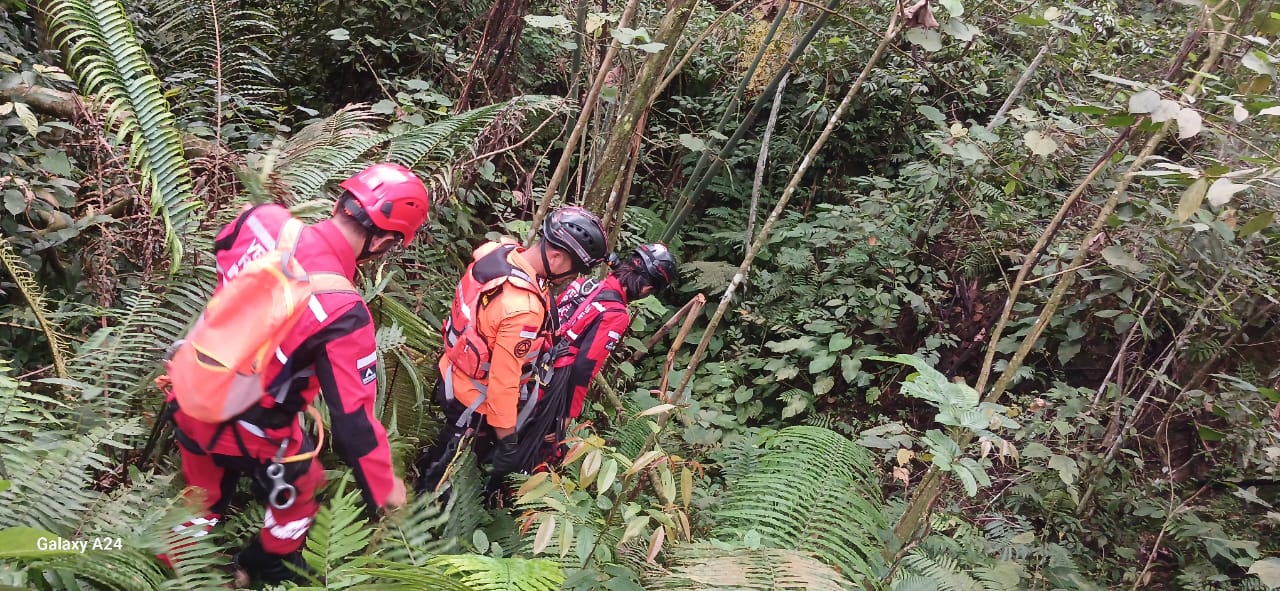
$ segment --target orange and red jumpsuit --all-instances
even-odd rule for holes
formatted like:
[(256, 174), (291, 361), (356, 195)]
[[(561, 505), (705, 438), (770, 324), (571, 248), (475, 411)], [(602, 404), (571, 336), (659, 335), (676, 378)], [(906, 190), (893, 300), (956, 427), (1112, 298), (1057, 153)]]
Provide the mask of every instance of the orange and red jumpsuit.
[[(356, 292), (335, 292), (313, 295), (307, 309), (275, 354), (275, 359), (265, 374), (271, 386), (263, 402), (229, 423), (213, 424), (197, 421), (176, 408), (174, 414), (185, 482), (203, 492), (203, 505), (214, 521), (223, 514), (240, 477), (251, 477), (255, 494), (261, 501), (270, 487), (264, 470), (285, 443), (284, 456), (310, 451), (315, 445), (302, 429), (297, 416), (322, 392), (330, 414), (333, 445), (341, 458), (348, 464), (370, 510), (383, 507), (393, 486), (394, 476), (386, 432), (374, 414), (377, 372), (375, 332), (369, 308)], [(281, 511), (268, 505), (260, 537), (245, 550), (270, 555), (255, 557), (267, 561), (298, 551), (318, 509), (315, 493), (324, 483), (324, 468), (315, 458), (285, 465), (285, 479), (298, 490), (294, 504)], [(291, 214), (278, 205), (262, 205), (246, 211), (219, 232), (215, 244), (219, 289), (255, 258), (275, 248), (275, 238)], [(331, 219), (302, 230), (295, 257), (308, 272), (335, 272), (353, 279), (356, 265), (354, 253)], [(170, 405), (177, 406), (174, 393), (169, 394)]]

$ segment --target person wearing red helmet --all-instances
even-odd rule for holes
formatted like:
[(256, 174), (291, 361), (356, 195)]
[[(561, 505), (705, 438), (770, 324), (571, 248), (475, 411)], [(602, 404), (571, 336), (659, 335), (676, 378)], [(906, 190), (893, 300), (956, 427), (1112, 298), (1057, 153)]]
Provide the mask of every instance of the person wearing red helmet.
[(446, 484), (450, 466), (469, 438), (475, 439), (473, 449), (480, 460), (492, 466), (485, 490), (491, 496), (503, 488), (503, 478), (518, 467), (514, 460), (519, 441), (517, 427), (521, 392), (532, 375), (533, 361), (538, 357), (549, 334), (550, 285), (562, 283), (604, 261), (607, 254), (606, 235), (599, 219), (581, 207), (565, 207), (550, 214), (543, 223), (541, 238), (526, 250), (513, 242), (489, 242), (478, 247), (457, 288), (451, 313), (443, 325), (444, 353), (439, 362), (440, 376), (435, 389), (436, 402), (444, 409), (446, 422), (436, 441), (424, 451), (419, 461), (418, 492), (436, 491)]
[[(176, 537), (204, 535), (222, 517), (241, 476), (251, 478), (255, 495), (268, 506), (262, 530), (235, 558), (236, 576), (241, 585), (254, 578), (271, 584), (295, 578), (295, 572), (286, 565), (303, 566), (300, 549), (318, 508), (314, 493), (324, 484), (324, 467), (313, 457), (306, 457), (316, 446), (299, 424), (299, 415), (323, 391), (335, 450), (352, 470), (370, 513), (403, 505), (406, 497), (404, 482), (394, 474), (386, 432), (374, 413), (377, 357), (373, 317), (360, 295), (353, 290), (316, 291), (263, 374), (267, 387), (260, 403), (229, 421), (217, 424), (202, 422), (183, 412), (172, 392), (168, 395), (185, 478), (208, 514), (196, 523), (174, 528)], [(424, 183), (407, 168), (390, 162), (371, 165), (340, 184), (342, 189), (331, 218), (297, 232), (293, 256), (308, 273), (332, 273), (353, 281), (357, 264), (386, 254), (397, 245), (409, 245), (427, 218), (430, 198)], [(251, 261), (274, 248), (292, 214), (280, 205), (268, 204), (249, 208), (219, 232), (214, 245), (218, 280), (215, 295)], [(278, 502), (275, 488), (286, 486), (294, 491), (285, 502)], [(307, 459), (282, 464), (284, 456)]]

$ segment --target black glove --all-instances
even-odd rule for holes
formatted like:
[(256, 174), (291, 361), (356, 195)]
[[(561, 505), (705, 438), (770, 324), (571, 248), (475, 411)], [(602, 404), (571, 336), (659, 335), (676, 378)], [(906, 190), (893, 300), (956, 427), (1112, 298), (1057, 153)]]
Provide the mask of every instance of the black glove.
[(492, 466), (489, 479), (486, 485), (485, 490), (487, 496), (503, 489), (505, 479), (507, 475), (520, 469), (519, 450), (519, 438), (517, 432), (495, 442), (491, 463)]

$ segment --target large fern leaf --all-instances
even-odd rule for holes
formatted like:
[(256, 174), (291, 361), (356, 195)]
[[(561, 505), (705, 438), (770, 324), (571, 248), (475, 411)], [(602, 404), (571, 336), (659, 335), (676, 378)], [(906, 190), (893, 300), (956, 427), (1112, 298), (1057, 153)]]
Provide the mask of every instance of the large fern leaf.
[(0, 240), (0, 262), (11, 277), (29, 305), (50, 347), (55, 373), (59, 378), (66, 378), (68, 374), (65, 350), (67, 344), (45, 311), (45, 303), (42, 289), (31, 272), (17, 255), (8, 241)]
[(716, 547), (708, 543), (668, 547), (670, 562), (667, 572), (653, 571), (645, 581), (646, 588), (656, 590), (718, 591), (852, 591), (859, 588), (830, 566), (802, 552), (772, 548), (750, 549)]
[(887, 529), (888, 523), (869, 452), (838, 433), (817, 427), (797, 426), (785, 428), (763, 443), (770, 452), (756, 459), (755, 469), (731, 483), (725, 500), (712, 511), (717, 524), (713, 534), (721, 540), (737, 540), (753, 530), (759, 533), (765, 545), (811, 553), (852, 578), (877, 578), (885, 571), (878, 534)]
[(557, 591), (566, 578), (560, 566), (551, 561), (542, 559), (504, 558), (495, 558), (481, 555), (469, 554), (467, 555), (443, 555), (432, 559), (427, 564), (441, 568), (446, 572), (459, 577), (464, 584), (474, 591)]
[(117, 139), (129, 145), (130, 165), (139, 172), (150, 195), (153, 214), (162, 218), (174, 271), (180, 262), (183, 249), (181, 237), (187, 232), (198, 207), (194, 198), (191, 178), (175, 119), (170, 110), (159, 80), (154, 74), (119, 0), (47, 0), (42, 2), (54, 40), (64, 47), (68, 69), (76, 75), (82, 92), (106, 103), (108, 119), (117, 125)]

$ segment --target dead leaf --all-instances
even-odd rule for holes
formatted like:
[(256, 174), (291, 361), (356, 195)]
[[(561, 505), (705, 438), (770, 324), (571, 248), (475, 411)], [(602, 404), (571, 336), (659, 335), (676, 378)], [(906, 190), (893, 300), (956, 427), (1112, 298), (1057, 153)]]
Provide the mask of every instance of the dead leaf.
[(905, 26), (908, 28), (935, 28), (939, 27), (939, 23), (934, 16), (931, 11), (928, 0), (921, 0), (904, 10), (904, 15), (906, 19)]
[(901, 480), (905, 486), (908, 486), (910, 482), (910, 474), (907, 468), (899, 466), (894, 468), (892, 472), (892, 475), (895, 480)]

